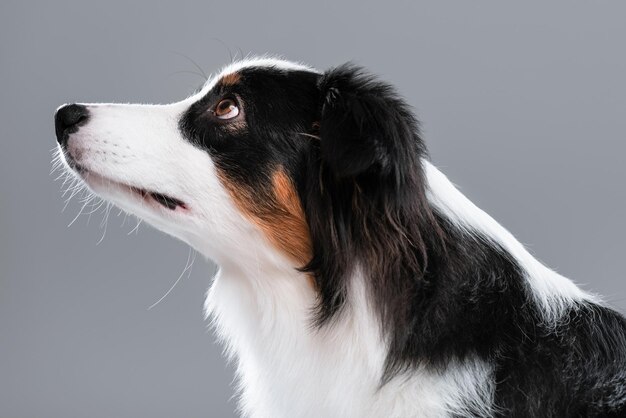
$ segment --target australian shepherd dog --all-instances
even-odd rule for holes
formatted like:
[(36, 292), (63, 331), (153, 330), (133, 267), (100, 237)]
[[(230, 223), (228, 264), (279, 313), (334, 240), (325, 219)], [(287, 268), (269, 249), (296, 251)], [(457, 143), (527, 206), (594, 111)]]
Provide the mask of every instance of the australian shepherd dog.
[(254, 58), (228, 65), (188, 99), (168, 105), (72, 104), (61, 106), (54, 115), (59, 152), (65, 166), (97, 195), (188, 244), (220, 267), (206, 298), (206, 313), (236, 366), (240, 412), (247, 417), (626, 417), (626, 319), (537, 260), (503, 227), (464, 196), (429, 160), (415, 115), (394, 88), (350, 63), (322, 72), (302, 64), (267, 58)]

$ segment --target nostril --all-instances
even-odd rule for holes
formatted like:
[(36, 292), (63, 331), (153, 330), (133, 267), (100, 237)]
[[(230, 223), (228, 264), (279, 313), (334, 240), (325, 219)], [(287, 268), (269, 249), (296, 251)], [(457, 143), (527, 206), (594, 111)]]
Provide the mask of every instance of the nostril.
[(71, 105), (66, 105), (58, 109), (55, 115), (55, 129), (58, 143), (64, 146), (66, 145), (69, 134), (77, 131), (79, 126), (85, 123), (89, 118), (89, 112), (86, 106), (78, 104), (69, 104)]

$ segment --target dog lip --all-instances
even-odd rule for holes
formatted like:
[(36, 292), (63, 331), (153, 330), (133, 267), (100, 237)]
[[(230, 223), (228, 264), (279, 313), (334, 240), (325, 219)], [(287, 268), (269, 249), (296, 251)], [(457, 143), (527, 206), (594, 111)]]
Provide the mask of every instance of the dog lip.
[(175, 198), (165, 195), (159, 193), (151, 192), (150, 194), (157, 202), (171, 210), (175, 210), (179, 206), (185, 209), (185, 206), (183, 202)]
[[(131, 193), (139, 195), (142, 199), (153, 200), (163, 207), (174, 212), (177, 208), (188, 209), (186, 203), (174, 197), (162, 193), (123, 183), (110, 179), (108, 180), (114, 182), (130, 191)], [(89, 185), (89, 175), (95, 175), (105, 179), (109, 178), (96, 172), (94, 172), (74, 162), (70, 165), (83, 179)]]
[(183, 209), (187, 209), (186, 204), (182, 201), (178, 199), (165, 194), (153, 191), (148, 190), (134, 186), (128, 186), (132, 192), (139, 194), (143, 198), (151, 198), (159, 204), (164, 207), (170, 210), (175, 210), (179, 207)]
[(170, 210), (174, 210), (178, 207), (181, 207), (182, 209), (186, 209), (185, 203), (180, 200), (164, 194), (134, 187), (130, 186), (132, 190), (140, 194), (143, 198), (149, 196), (161, 205)]

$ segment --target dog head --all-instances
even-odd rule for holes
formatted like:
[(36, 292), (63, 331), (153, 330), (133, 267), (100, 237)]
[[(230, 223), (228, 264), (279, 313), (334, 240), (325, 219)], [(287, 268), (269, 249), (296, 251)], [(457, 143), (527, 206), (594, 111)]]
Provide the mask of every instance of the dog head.
[[(320, 277), (340, 276), (364, 246), (377, 246), (377, 251), (394, 251), (399, 247), (397, 229), (424, 199), (420, 159), (424, 153), (416, 122), (405, 104), (388, 85), (376, 81), (357, 67), (346, 65), (322, 73), (303, 65), (272, 59), (254, 59), (230, 65), (206, 83), (198, 93), (182, 101), (167, 105), (75, 104), (59, 107), (55, 116), (57, 140), (66, 165), (95, 193), (168, 233), (184, 240), (219, 264), (245, 265), (247, 257), (264, 257), (275, 263), (308, 269)], [(319, 278), (318, 286), (324, 293), (325, 285)]]

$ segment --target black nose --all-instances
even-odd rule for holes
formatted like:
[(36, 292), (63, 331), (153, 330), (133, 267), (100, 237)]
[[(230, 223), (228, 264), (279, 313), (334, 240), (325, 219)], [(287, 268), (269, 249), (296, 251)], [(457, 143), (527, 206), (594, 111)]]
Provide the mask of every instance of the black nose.
[(77, 131), (79, 126), (85, 123), (89, 117), (89, 111), (85, 106), (78, 104), (69, 104), (71, 105), (66, 105), (57, 110), (55, 117), (55, 127), (57, 140), (60, 145), (65, 146), (67, 142), (69, 134)]

